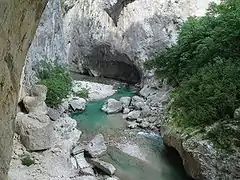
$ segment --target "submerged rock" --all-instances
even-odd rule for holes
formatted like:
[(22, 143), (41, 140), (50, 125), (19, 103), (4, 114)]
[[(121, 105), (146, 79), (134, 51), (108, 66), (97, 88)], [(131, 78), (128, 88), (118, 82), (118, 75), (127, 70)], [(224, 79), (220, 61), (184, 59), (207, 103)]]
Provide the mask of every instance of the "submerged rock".
[(91, 159), (90, 162), (92, 164), (96, 167), (101, 170), (105, 173), (111, 176), (115, 173), (116, 169), (112, 164), (102, 161), (98, 159)]
[(108, 99), (106, 103), (103, 105), (102, 110), (107, 113), (109, 114), (114, 113), (118, 113), (122, 111), (123, 107), (122, 103), (121, 102), (111, 98), (109, 99)]
[(74, 111), (78, 110), (81, 111), (85, 110), (86, 104), (86, 100), (82, 98), (76, 98), (78, 99), (74, 99), (70, 101), (70, 105)]
[(91, 140), (88, 145), (86, 150), (90, 155), (92, 157), (99, 157), (106, 153), (107, 149), (107, 147), (105, 143), (104, 136), (101, 134), (99, 134), (95, 136), (94, 139)]
[(45, 150), (51, 148), (52, 144), (53, 134), (53, 126), (48, 116), (43, 114), (29, 113), (31, 114), (22, 115), (22, 114), (17, 116), (16, 121), (16, 128), (20, 136), (22, 144), (28, 149), (26, 150), (32, 151)]

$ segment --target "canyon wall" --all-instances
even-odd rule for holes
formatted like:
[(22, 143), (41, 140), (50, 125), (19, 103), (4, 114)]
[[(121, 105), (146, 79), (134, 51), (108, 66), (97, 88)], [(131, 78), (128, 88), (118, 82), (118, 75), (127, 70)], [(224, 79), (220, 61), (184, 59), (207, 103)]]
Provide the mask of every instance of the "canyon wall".
[(208, 5), (211, 0), (184, 0), (180, 1), (172, 0), (108, 0), (94, 0), (90, 1), (86, 0), (66, 0), (63, 4), (65, 9), (64, 24), (64, 32), (66, 39), (66, 45), (67, 57), (71, 70), (77, 72), (84, 73), (96, 76), (103, 76), (118, 79), (132, 83), (137, 83), (141, 81), (143, 69), (143, 62), (149, 59), (157, 53), (176, 41), (178, 28), (187, 17), (203, 15)]
[(32, 40), (40, 18), (43, 10), (47, 1), (45, 0), (0, 0), (0, 69), (0, 94), (1, 92), (0, 101), (0, 161), (0, 179), (3, 180), (7, 179), (7, 175), (11, 158), (12, 147), (13, 129), (13, 121), (15, 118), (18, 96), (20, 85), (20, 79), (22, 70), (27, 52)]

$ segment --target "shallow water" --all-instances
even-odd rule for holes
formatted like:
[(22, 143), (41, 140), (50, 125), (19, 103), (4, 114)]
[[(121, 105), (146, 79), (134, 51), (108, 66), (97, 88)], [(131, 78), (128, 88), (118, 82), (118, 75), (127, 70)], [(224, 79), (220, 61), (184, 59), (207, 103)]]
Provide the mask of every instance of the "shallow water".
[[(114, 165), (117, 169), (116, 174), (121, 180), (189, 180), (181, 164), (179, 157), (173, 152), (168, 151), (163, 144), (162, 139), (159, 135), (151, 132), (140, 131), (136, 130), (126, 130), (126, 121), (122, 118), (122, 114), (116, 114), (108, 115), (100, 110), (106, 99), (101, 101), (89, 102), (85, 111), (81, 113), (76, 113), (71, 116), (77, 120), (79, 129), (83, 132), (82, 140), (90, 140), (95, 135), (99, 133), (104, 134), (105, 138), (109, 145), (108, 152), (102, 159)], [(128, 88), (121, 87), (116, 94), (111, 97), (117, 99), (124, 96), (132, 96), (135, 94)], [(118, 146), (124, 146), (124, 148), (132, 151), (138, 158), (126, 154), (122, 148), (120, 151)]]

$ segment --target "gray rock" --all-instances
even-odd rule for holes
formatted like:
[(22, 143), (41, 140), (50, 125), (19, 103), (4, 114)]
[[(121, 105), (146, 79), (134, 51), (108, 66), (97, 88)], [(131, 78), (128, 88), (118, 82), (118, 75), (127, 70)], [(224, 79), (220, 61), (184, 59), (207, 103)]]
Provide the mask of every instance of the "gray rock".
[(92, 164), (96, 167), (101, 170), (105, 173), (111, 176), (115, 173), (116, 169), (112, 164), (102, 161), (98, 159), (91, 159), (90, 162)]
[(147, 117), (151, 115), (151, 110), (149, 106), (146, 105), (142, 106), (141, 110), (142, 108), (141, 115), (143, 117)]
[(24, 85), (27, 89), (38, 81), (36, 74), (39, 69), (44, 68), (40, 62), (42, 60), (46, 62), (62, 65), (67, 64), (66, 51), (64, 44), (65, 40), (63, 34), (63, 28), (62, 11), (61, 4), (60, 0), (49, 0), (45, 9), (43, 13), (39, 24), (33, 41), (28, 51), (27, 58), (26, 57), (25, 78)]
[(144, 99), (141, 97), (137, 96), (133, 96), (132, 98), (131, 105), (132, 106), (136, 109), (138, 110), (142, 109), (143, 106), (145, 106)]
[(34, 151), (43, 150), (51, 148), (52, 144), (53, 136), (53, 127), (51, 122), (48, 116), (43, 114), (30, 113), (25, 115), (17, 116), (16, 121), (16, 125), (20, 135), (21, 141), (26, 148), (30, 151)]
[(147, 97), (151, 94), (152, 94), (152, 90), (150, 86), (149, 88), (149, 85), (144, 85), (144, 87), (140, 90), (139, 94), (144, 97), (146, 98)]
[(32, 112), (32, 113), (36, 112), (38, 113), (47, 114), (48, 110), (47, 111), (47, 107), (44, 101), (45, 101), (46, 97), (47, 89), (47, 87), (43, 85), (36, 85), (31, 89), (32, 91), (32, 96), (27, 96), (23, 98), (23, 102), (25, 107), (29, 113)]
[(86, 147), (82, 144), (78, 144), (72, 149), (71, 153), (73, 156), (84, 152), (84, 149)]
[(86, 104), (86, 100), (82, 98), (76, 98), (78, 99), (74, 99), (70, 101), (70, 105), (74, 111), (78, 110), (82, 111), (85, 110)]
[(99, 134), (95, 136), (94, 139), (91, 140), (88, 145), (86, 150), (90, 155), (92, 157), (99, 157), (106, 153), (107, 149), (107, 147), (105, 143), (104, 136), (101, 134)]
[(55, 109), (51, 108), (48, 108), (48, 110), (47, 114), (50, 118), (51, 120), (56, 121), (60, 119), (61, 118), (60, 115), (59, 111)]
[(143, 119), (141, 118), (137, 118), (136, 122), (138, 123), (142, 123), (143, 121)]
[(129, 120), (136, 120), (140, 117), (141, 111), (135, 110), (133, 111), (131, 111), (131, 112), (127, 114), (126, 119)]
[(139, 123), (139, 127), (145, 129), (149, 127), (150, 125), (148, 122), (144, 121), (140, 124)]
[(122, 97), (121, 96), (120, 101), (122, 104), (123, 108), (128, 108), (128, 106), (129, 106), (131, 101), (131, 97)]
[(127, 127), (131, 129), (135, 129), (138, 125), (139, 124), (135, 122), (137, 121), (131, 121), (133, 122), (129, 121), (127, 123)]
[(130, 111), (130, 109), (128, 108), (124, 108), (123, 110), (123, 114), (128, 114)]
[(82, 169), (90, 167), (90, 165), (86, 160), (84, 157), (84, 153), (81, 153), (74, 156), (75, 157), (79, 168)]
[(121, 102), (114, 99), (111, 99), (111, 98), (107, 100), (107, 103), (106, 101), (102, 108), (103, 111), (109, 114), (112, 113), (117, 113), (122, 111), (123, 107), (122, 103)]
[(76, 177), (72, 179), (74, 180), (99, 180), (94, 176), (79, 176), (81, 177)]

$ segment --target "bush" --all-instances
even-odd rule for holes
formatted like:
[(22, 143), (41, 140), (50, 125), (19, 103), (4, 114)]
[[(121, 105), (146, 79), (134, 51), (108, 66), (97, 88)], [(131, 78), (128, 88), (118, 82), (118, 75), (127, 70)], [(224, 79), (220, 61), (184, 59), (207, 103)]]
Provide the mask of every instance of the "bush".
[[(240, 17), (240, 0), (223, 0), (219, 5), (212, 3), (209, 8), (207, 14), (203, 17), (190, 17), (183, 25), (180, 31), (178, 40), (176, 44), (162, 52), (155, 58), (145, 64), (147, 68), (156, 68), (156, 75), (160, 78), (167, 78), (169, 82), (175, 89), (172, 95), (173, 101), (169, 109), (169, 116), (173, 121), (182, 127), (204, 128), (217, 123), (221, 124), (218, 127), (223, 127), (222, 124), (226, 124), (226, 122), (230, 122), (239, 128), (238, 120), (234, 119), (233, 115), (236, 108), (240, 107)], [(215, 137), (225, 137), (226, 141), (236, 138), (240, 138), (238, 133), (233, 133), (233, 131), (222, 131), (217, 127), (216, 129), (208, 133), (207, 137), (212, 139), (216, 145), (221, 145), (222, 148), (227, 148), (229, 144), (234, 144), (230, 141), (228, 144), (220, 143), (220, 139)]]
[(30, 166), (35, 163), (35, 160), (33, 159), (28, 155), (24, 155), (21, 159), (22, 165), (26, 166)]
[(46, 101), (46, 104), (50, 107), (55, 107), (61, 103), (63, 98), (66, 98), (69, 93), (71, 89), (71, 78), (69, 73), (62, 67), (58, 65), (55, 66), (49, 63), (43, 63), (41, 67), (43, 67), (39, 70), (39, 74), (40, 82), (38, 83), (45, 85), (48, 89)]
[(78, 96), (85, 99), (89, 98), (89, 89), (85, 88), (81, 88), (81, 90), (80, 90), (75, 94)]

